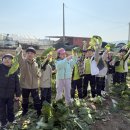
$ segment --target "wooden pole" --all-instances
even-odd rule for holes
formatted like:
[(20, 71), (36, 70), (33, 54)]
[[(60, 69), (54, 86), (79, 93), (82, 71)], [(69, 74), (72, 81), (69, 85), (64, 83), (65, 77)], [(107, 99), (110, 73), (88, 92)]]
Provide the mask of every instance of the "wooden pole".
[(64, 2), (63, 4), (63, 42), (65, 42), (65, 19), (64, 6)]

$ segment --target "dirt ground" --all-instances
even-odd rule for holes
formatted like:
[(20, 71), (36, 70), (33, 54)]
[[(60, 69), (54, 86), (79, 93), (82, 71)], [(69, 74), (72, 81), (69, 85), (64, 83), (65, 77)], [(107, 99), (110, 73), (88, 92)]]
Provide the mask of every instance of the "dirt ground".
[(109, 116), (107, 121), (101, 122), (102, 121), (98, 121), (92, 126), (92, 130), (130, 130), (130, 121), (127, 119), (129, 118), (127, 118), (123, 115), (119, 113), (115, 113), (117, 114), (113, 114)]
[[(91, 130), (130, 130), (130, 110), (117, 110), (119, 111), (112, 112), (106, 115), (105, 119), (101, 120), (98, 120), (92, 125)], [(109, 110), (110, 110), (110, 109), (112, 105), (112, 98), (114, 97), (109, 97), (105, 99), (107, 100), (105, 101), (104, 102), (104, 109)], [(130, 86), (130, 72), (128, 74), (127, 81), (129, 88)]]

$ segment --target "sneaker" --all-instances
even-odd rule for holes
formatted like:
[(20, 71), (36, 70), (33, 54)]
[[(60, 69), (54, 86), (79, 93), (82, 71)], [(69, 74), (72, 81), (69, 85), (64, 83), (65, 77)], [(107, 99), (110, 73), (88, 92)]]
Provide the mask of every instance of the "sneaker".
[(74, 101), (74, 98), (71, 98), (71, 103), (75, 102)]
[(15, 120), (11, 123), (13, 124), (17, 124), (17, 121)]
[(93, 97), (89, 98), (89, 101), (94, 102), (96, 99), (96, 97)]
[(93, 99), (93, 102), (96, 102), (97, 98), (95, 96)]
[(101, 95), (104, 96), (106, 96), (107, 93), (105, 91), (101, 91)]

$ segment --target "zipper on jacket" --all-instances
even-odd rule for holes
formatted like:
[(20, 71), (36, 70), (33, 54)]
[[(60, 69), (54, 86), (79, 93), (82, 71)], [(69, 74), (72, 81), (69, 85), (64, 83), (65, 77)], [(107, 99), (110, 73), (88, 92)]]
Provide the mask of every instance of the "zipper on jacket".
[[(33, 88), (33, 71), (32, 74), (32, 83), (31, 88)], [(33, 70), (32, 67), (32, 63), (31, 66), (31, 70)]]

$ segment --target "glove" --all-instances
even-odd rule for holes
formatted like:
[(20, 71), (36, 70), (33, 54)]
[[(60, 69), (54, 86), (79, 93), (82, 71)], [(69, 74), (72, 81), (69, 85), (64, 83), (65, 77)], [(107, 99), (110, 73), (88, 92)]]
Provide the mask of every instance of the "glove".
[(16, 53), (19, 54), (20, 54), (20, 53), (22, 50), (22, 48), (20, 44), (16, 49)]
[(38, 71), (37, 74), (39, 78), (43, 75), (42, 74), (41, 71)]
[(18, 101), (19, 99), (19, 97), (15, 97), (15, 100)]

